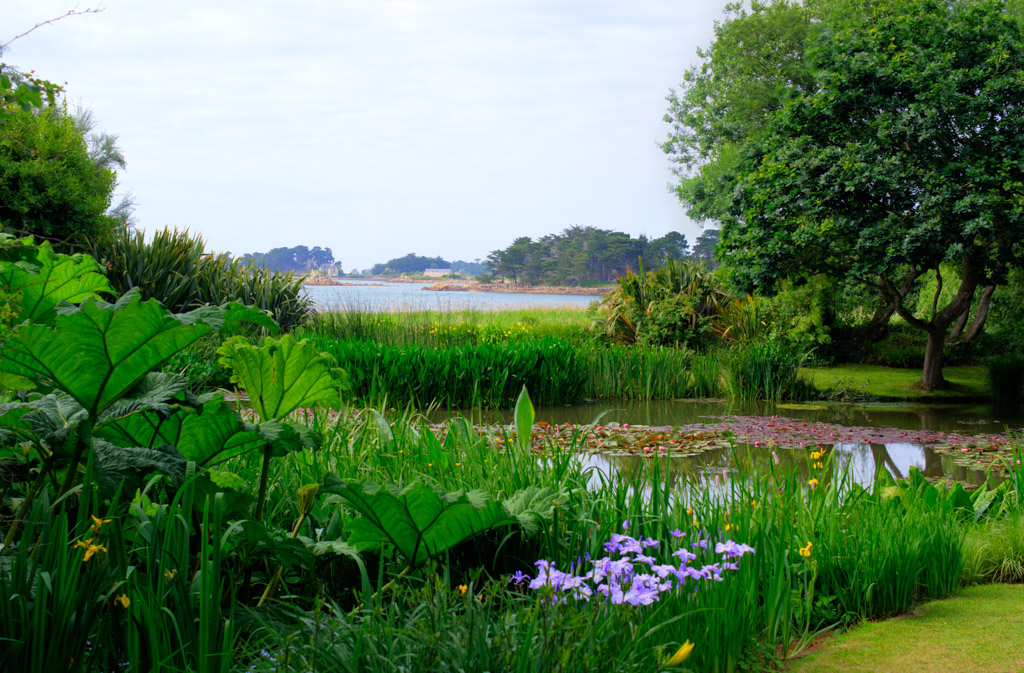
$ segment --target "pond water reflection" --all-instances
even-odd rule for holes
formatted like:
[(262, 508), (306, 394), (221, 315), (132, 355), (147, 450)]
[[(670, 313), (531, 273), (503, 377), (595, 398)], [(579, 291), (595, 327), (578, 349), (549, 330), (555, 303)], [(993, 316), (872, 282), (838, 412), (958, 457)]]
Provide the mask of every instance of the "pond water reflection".
[[(770, 461), (790, 465), (807, 480), (822, 476), (809, 459), (810, 451), (824, 449), (841, 471), (848, 469), (853, 479), (862, 484), (872, 483), (879, 465), (897, 479), (906, 478), (913, 467), (927, 476), (977, 484), (985, 479), (989, 465), (1001, 465), (1001, 454), (988, 448), (1005, 444), (1006, 430), (1024, 426), (1024, 415), (980, 405), (833, 404), (773, 405), (747, 402), (678, 400), (622, 403), (599, 402), (576, 406), (537, 409), (537, 421), (556, 426), (567, 423), (576, 425), (597, 423), (612, 430), (630, 428), (634, 433), (645, 425), (654, 436), (650, 447), (632, 447), (627, 451), (598, 451), (583, 458), (597, 479), (615, 472), (628, 475), (656, 459), (670, 466), (671, 479), (686, 478), (709, 484), (727, 482), (740, 460), (748, 470), (767, 469)], [(669, 428), (693, 431), (704, 428), (721, 433), (724, 428), (750, 443), (735, 443), (735, 449), (713, 447), (697, 451), (673, 450), (671, 433), (658, 435)], [(467, 414), (476, 424), (512, 423), (512, 411), (476, 412)], [(658, 446), (659, 437), (666, 446)]]

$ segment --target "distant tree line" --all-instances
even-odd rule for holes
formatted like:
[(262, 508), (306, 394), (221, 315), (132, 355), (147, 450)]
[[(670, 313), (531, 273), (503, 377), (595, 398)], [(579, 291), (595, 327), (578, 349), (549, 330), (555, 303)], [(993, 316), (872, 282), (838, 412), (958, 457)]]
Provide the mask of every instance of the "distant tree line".
[(441, 257), (425, 257), (411, 253), (403, 257), (392, 259), (386, 262), (375, 264), (369, 272), (373, 275), (421, 274), (427, 269), (451, 269), (453, 273), (469, 275), (476, 275), (487, 272), (486, 266), (478, 261), (470, 262), (459, 260), (450, 263)]
[(264, 267), (270, 270), (299, 272), (307, 272), (315, 268), (320, 268), (341, 263), (336, 261), (330, 248), (322, 248), (318, 246), (312, 248), (302, 245), (289, 248), (281, 247), (272, 249), (265, 253), (256, 252), (243, 255), (242, 260), (246, 263), (252, 263), (259, 267)]
[(535, 241), (527, 237), (516, 238), (507, 249), (493, 251), (487, 258), (487, 266), (494, 275), (517, 283), (565, 285), (613, 281), (630, 269), (637, 270), (641, 259), (646, 267), (653, 268), (670, 258), (680, 259), (690, 256), (711, 260), (718, 232), (709, 228), (699, 237), (692, 251), (685, 236), (677, 232), (671, 232), (660, 238), (650, 239), (642, 235), (635, 239), (626, 233), (589, 227), (573, 226), (558, 234), (547, 235)]

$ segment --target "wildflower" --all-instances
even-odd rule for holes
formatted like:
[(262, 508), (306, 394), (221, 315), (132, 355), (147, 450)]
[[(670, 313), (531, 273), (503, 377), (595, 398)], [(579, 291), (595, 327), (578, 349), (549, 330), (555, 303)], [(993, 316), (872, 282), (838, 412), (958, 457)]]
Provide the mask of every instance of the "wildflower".
[(695, 645), (688, 640), (686, 640), (671, 657), (665, 663), (665, 667), (677, 666), (683, 663), (690, 655), (695, 646)]
[(91, 515), (89, 516), (94, 522), (90, 528), (94, 533), (98, 533), (102, 527), (105, 523), (109, 523), (112, 519), (101, 519), (95, 516)]
[(799, 552), (802, 557), (808, 558), (812, 555), (812, 542), (808, 541), (805, 547), (800, 548)]
[(530, 577), (521, 571), (517, 571), (516, 573), (511, 576), (509, 582), (516, 584), (520, 584), (528, 579)]
[(681, 531), (681, 530), (677, 528), (673, 530), (668, 533), (673, 537), (678, 538), (682, 537), (686, 535), (686, 533)]
[(87, 562), (97, 553), (102, 552), (106, 553), (107, 549), (103, 546), (99, 544), (94, 544), (94, 538), (90, 538), (84, 541), (78, 541), (75, 546), (77, 548), (84, 548), (86, 551), (82, 562)]
[(464, 595), (468, 589), (468, 586), (464, 584), (461, 584), (457, 587), (460, 592), (460, 593)]
[(819, 483), (817, 479), (812, 479), (808, 482), (812, 490), (816, 488), (818, 484)]
[(823, 463), (820, 461), (816, 461), (812, 466), (816, 469), (820, 469), (824, 467)]
[(165, 572), (164, 575), (165, 583), (169, 583), (173, 580), (177, 573), (177, 569), (173, 569)]
[(128, 608), (130, 604), (130, 600), (126, 594), (121, 594), (114, 599), (114, 602), (121, 605), (124, 608)]
[(748, 553), (754, 553), (755, 549), (745, 544), (739, 544), (732, 540), (728, 540), (723, 543), (716, 543), (715, 548), (715, 553), (722, 554), (727, 558), (739, 558)]

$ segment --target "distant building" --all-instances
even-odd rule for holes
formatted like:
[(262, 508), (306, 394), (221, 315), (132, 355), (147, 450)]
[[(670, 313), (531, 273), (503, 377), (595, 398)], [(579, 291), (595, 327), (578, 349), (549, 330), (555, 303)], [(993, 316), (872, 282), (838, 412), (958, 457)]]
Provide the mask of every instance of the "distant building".
[(422, 274), (429, 277), (441, 277), (453, 273), (451, 268), (444, 269), (432, 268), (427, 268)]

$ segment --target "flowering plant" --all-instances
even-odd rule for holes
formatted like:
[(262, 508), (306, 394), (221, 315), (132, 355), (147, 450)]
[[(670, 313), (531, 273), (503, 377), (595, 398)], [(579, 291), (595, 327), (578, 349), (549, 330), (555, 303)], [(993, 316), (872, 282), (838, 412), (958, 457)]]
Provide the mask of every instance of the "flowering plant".
[[(554, 591), (554, 602), (566, 603), (571, 599), (588, 601), (599, 595), (612, 604), (649, 605), (659, 600), (661, 594), (681, 588), (689, 581), (696, 583), (702, 580), (723, 581), (723, 571), (738, 570), (738, 560), (746, 554), (756, 552), (751, 546), (730, 540), (714, 544), (714, 553), (721, 556), (721, 560), (697, 568), (688, 565), (697, 558), (697, 549), (708, 549), (711, 540), (705, 537), (678, 548), (671, 555), (679, 559), (677, 563), (659, 563), (648, 552), (656, 549), (660, 543), (652, 538), (639, 539), (623, 534), (613, 534), (610, 540), (603, 545), (609, 555), (598, 559), (585, 558), (565, 571), (558, 570), (550, 561), (543, 559), (536, 561), (537, 577), (531, 578), (520, 570), (509, 581), (516, 584), (527, 582), (530, 589), (539, 590), (550, 586)], [(682, 537), (686, 534), (673, 530), (673, 537)], [(585, 569), (581, 575), (575, 571)], [(628, 521), (623, 527), (628, 529)]]

